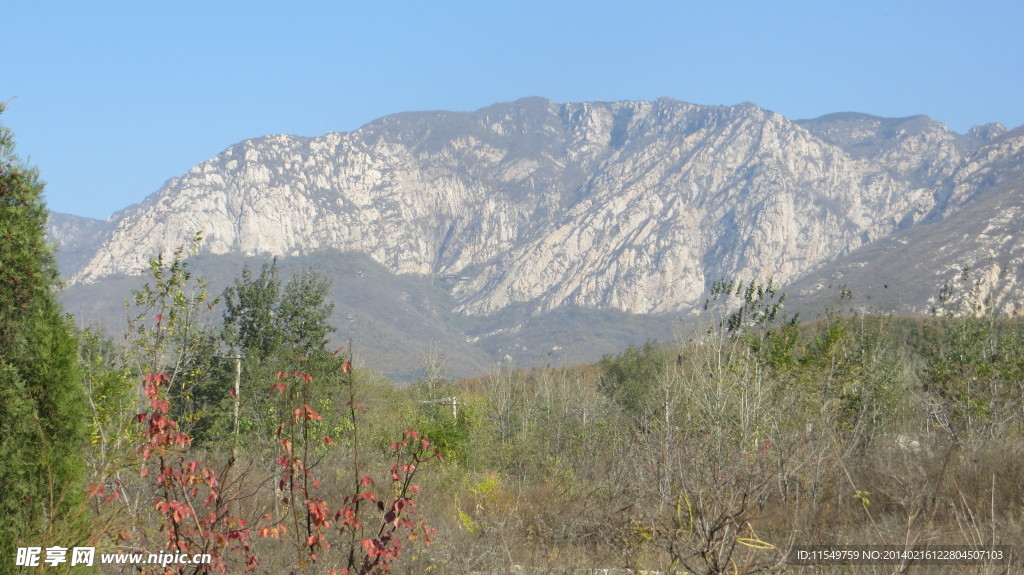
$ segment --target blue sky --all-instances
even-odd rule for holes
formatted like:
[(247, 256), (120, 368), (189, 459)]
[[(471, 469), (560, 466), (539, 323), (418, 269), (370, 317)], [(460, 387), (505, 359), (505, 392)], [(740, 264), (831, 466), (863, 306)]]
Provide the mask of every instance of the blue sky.
[(15, 131), (19, 154), (41, 169), (51, 210), (101, 218), (146, 198), (165, 182), (243, 139), (276, 133), (316, 136), (332, 131), (350, 131), (380, 116), (401, 111), (441, 109), (470, 110), (527, 96), (541, 96), (557, 101), (653, 99), (664, 96), (701, 104), (726, 105), (749, 101), (797, 120), (845, 110), (895, 117), (924, 113), (962, 133), (978, 123), (999, 122), (1011, 128), (1024, 124), (1024, 33), (1024, 4), (1018, 0), (961, 2), (892, 0), (851, 2), (808, 1), (606, 2), (327, 2), (32, 2), (13, 0), (3, 8), (1, 101), (13, 100), (0, 120)]

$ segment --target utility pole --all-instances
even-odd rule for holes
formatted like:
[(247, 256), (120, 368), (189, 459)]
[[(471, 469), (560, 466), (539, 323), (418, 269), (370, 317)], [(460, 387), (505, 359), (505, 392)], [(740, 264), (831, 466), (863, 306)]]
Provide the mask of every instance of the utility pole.
[(239, 352), (234, 358), (236, 362), (235, 395), (234, 408), (234, 431), (236, 438), (239, 431), (240, 403), (240, 390), (241, 368), (241, 362), (242, 356)]
[(236, 373), (234, 389), (234, 431), (233, 442), (231, 452), (231, 457), (233, 461), (234, 459), (238, 440), (240, 415), (240, 392), (241, 366), (242, 354), (238, 351), (233, 357), (235, 360)]
[(454, 397), (449, 397), (430, 400), (422, 400), (417, 403), (422, 404), (438, 404), (452, 407), (453, 418), (457, 421), (458, 409), (458, 398), (453, 396)]

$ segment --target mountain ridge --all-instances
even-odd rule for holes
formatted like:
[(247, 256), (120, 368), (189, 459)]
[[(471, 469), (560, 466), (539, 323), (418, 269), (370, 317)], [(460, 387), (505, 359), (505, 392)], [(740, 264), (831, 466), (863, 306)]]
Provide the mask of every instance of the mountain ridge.
[[(486, 318), (514, 308), (536, 317), (569, 307), (691, 317), (698, 313), (710, 283), (720, 278), (773, 279), (780, 285), (823, 286), (832, 266), (855, 260), (859, 250), (921, 226), (945, 222), (994, 193), (1012, 205), (1022, 182), (1024, 130), (989, 124), (959, 135), (926, 116), (884, 118), (858, 113), (841, 113), (795, 121), (747, 102), (734, 106), (705, 106), (664, 98), (654, 101), (558, 103), (530, 97), (469, 112), (407, 112), (383, 117), (351, 132), (333, 132), (317, 137), (273, 135), (242, 141), (167, 183), (140, 203), (120, 211), (77, 244), (78, 261), (64, 264), (70, 287), (140, 272), (151, 254), (169, 252), (202, 230), (204, 252), (211, 255), (310, 257), (323, 251), (364, 253), (393, 274), (409, 274), (441, 281), (459, 316)], [(978, 258), (985, 250), (964, 248), (957, 257)], [(1016, 286), (1000, 297), (1015, 297)], [(922, 243), (943, 244), (940, 237)]]

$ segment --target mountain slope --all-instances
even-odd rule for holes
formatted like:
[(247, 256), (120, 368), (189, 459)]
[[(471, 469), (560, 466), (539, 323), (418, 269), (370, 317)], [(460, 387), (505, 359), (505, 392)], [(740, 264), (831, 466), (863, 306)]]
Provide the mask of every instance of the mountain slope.
[(108, 238), (113, 226), (111, 222), (56, 212), (49, 212), (46, 228), (47, 239), (61, 248), (56, 253), (56, 260), (62, 276), (69, 277), (79, 271), (82, 266), (92, 258), (101, 246)]
[(695, 309), (711, 281), (724, 277), (769, 277), (788, 283), (898, 230), (946, 218), (969, 202), (994, 170), (1002, 175), (1009, 167), (977, 153), (1000, 132), (995, 128), (961, 136), (924, 117), (883, 119), (853, 113), (796, 122), (750, 104), (727, 107), (700, 106), (676, 101), (557, 104), (535, 97), (471, 112), (403, 113), (381, 119), (350, 133), (333, 133), (317, 138), (270, 136), (243, 142), (171, 181), (141, 204), (114, 215), (108, 238), (70, 282), (89, 283), (109, 275), (137, 273), (151, 254), (172, 249), (203, 230), (208, 254), (307, 256), (323, 250), (365, 253), (393, 273), (431, 276), (446, 281), (457, 312), (488, 316), (515, 307), (536, 314), (566, 306), (640, 313), (686, 313)]
[[(927, 313), (933, 311), (957, 311), (957, 307), (1003, 313), (1020, 313), (1022, 305), (1024, 270), (1024, 235), (1020, 232), (1024, 218), (1024, 127), (1007, 133), (1001, 131), (966, 157), (961, 166), (949, 178), (945, 188), (948, 192), (925, 223), (900, 231), (826, 265), (791, 286), (793, 293), (810, 306), (827, 298), (827, 286), (843, 286), (855, 295), (864, 296), (862, 304), (880, 311)], [(940, 293), (947, 284), (952, 289), (947, 305), (940, 301)]]

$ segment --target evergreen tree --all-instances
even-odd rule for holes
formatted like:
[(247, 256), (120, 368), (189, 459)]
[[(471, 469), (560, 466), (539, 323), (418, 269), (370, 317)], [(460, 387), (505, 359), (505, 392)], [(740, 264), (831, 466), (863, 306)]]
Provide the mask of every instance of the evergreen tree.
[(77, 362), (77, 344), (71, 324), (58, 303), (55, 289), (59, 281), (52, 249), (45, 241), (44, 230), (47, 214), (37, 170), (24, 167), (15, 154), (12, 132), (0, 123), (0, 462), (0, 559), (11, 562), (18, 544), (38, 546), (46, 542), (67, 546), (77, 543), (73, 520), (81, 509), (85, 467), (82, 451), (87, 431), (86, 402)]

